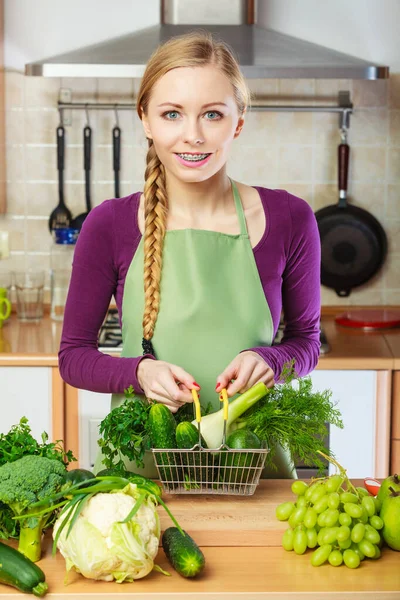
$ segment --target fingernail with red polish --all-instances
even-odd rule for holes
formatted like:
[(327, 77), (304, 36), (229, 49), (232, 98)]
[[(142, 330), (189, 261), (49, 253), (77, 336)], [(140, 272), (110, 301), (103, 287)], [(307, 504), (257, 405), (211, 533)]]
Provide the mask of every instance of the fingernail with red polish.
[(215, 388), (217, 390), (220, 386), (221, 385), (220, 382), (217, 382), (217, 384)]
[(197, 382), (193, 382), (193, 386), (198, 387), (200, 389), (201, 389), (199, 384)]

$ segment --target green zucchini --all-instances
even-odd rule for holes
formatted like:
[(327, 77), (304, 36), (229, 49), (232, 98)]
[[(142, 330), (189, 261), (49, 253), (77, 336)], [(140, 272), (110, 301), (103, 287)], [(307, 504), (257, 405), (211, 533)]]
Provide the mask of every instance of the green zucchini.
[[(173, 415), (166, 405), (159, 403), (155, 403), (150, 407), (148, 422), (148, 429), (152, 448), (157, 449), (176, 449), (176, 422)], [(175, 452), (166, 452), (164, 453), (157, 453), (155, 455), (161, 479), (164, 481), (172, 482), (177, 481), (178, 475)]]
[(76, 484), (81, 483), (90, 479), (94, 479), (95, 475), (91, 471), (84, 469), (77, 468), (66, 471), (65, 478), (64, 477), (65, 482), (71, 486)]
[[(191, 452), (190, 449), (199, 443), (199, 433), (197, 427), (188, 421), (183, 421), (177, 425), (176, 434), (177, 447), (180, 449), (188, 449), (188, 452), (182, 456), (183, 479), (185, 480), (185, 488), (193, 484), (193, 487), (199, 487), (200, 482), (207, 483), (211, 483), (213, 479), (212, 457), (206, 453), (202, 454), (198, 449)], [(201, 438), (201, 447), (207, 450), (207, 445), (202, 435)], [(208, 459), (210, 464), (206, 464)]]
[(204, 555), (191, 536), (185, 532), (184, 536), (176, 527), (169, 527), (164, 532), (162, 536), (162, 547), (168, 559), (175, 570), (182, 576), (188, 578), (194, 577), (200, 574), (203, 570), (205, 566), (205, 559)]
[(45, 574), (38, 566), (18, 551), (12, 547), (0, 542), (0, 583), (12, 586), (23, 592), (31, 593), (39, 597), (45, 596), (48, 586), (45, 580)]

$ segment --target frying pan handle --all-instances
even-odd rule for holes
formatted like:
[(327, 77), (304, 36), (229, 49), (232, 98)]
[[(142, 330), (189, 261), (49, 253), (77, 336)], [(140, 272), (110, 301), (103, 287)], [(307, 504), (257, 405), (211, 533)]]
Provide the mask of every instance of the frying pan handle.
[(121, 130), (119, 126), (115, 126), (112, 131), (113, 153), (113, 168), (115, 175), (115, 197), (118, 198), (120, 197), (119, 182), (120, 160), (121, 136)]
[(83, 134), (84, 138), (84, 159), (85, 181), (85, 195), (87, 212), (90, 212), (91, 208), (90, 191), (90, 181), (91, 159), (91, 149), (92, 131), (91, 127), (87, 125), (84, 128)]
[(345, 207), (346, 205), (347, 192), (348, 178), (349, 158), (350, 152), (350, 148), (348, 144), (343, 143), (338, 146), (338, 166), (339, 164), (338, 173), (339, 197), (339, 206)]

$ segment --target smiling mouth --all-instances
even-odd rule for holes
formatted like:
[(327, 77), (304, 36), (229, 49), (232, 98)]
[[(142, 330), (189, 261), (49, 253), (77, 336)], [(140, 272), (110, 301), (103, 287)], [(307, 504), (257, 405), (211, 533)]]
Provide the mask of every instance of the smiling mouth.
[(212, 153), (201, 153), (203, 154), (197, 153), (177, 153), (175, 154), (184, 160), (188, 161), (195, 162), (203, 160), (208, 157)]

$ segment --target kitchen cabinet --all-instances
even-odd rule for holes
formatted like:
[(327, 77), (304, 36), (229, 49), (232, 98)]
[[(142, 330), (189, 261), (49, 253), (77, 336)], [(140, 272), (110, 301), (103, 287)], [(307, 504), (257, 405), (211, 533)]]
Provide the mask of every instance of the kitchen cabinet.
[(390, 469), (390, 474), (400, 473), (400, 370), (393, 371), (393, 387), (392, 396), (391, 419), (391, 446)]
[(6, 170), (5, 123), (5, 86), (4, 63), (4, 4), (3, 0), (0, 0), (0, 214), (4, 214), (6, 211)]
[(34, 437), (39, 440), (43, 431), (47, 432), (50, 440), (63, 439), (64, 428), (63, 423), (63, 383), (59, 375), (58, 369), (53, 367), (5, 366), (0, 369), (0, 395), (2, 410), (2, 417), (0, 421), (0, 433), (7, 433), (13, 424), (17, 424), (22, 416), (27, 416)]

